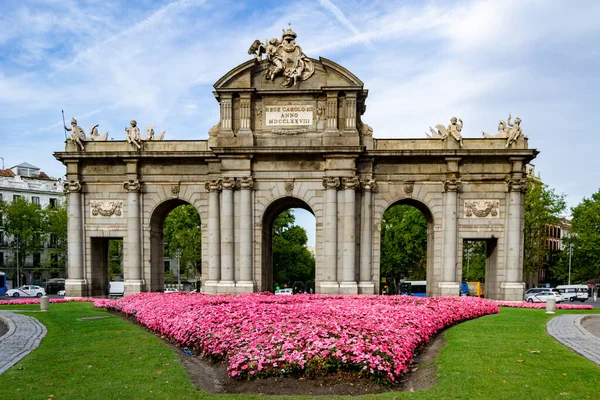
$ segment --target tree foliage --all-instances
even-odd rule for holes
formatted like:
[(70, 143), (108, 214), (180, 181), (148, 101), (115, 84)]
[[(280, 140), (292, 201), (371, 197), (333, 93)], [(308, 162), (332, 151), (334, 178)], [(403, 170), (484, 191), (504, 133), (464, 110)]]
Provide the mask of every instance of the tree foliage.
[(52, 272), (64, 271), (67, 264), (67, 252), (68, 234), (67, 212), (65, 204), (60, 203), (55, 207), (48, 205), (43, 211), (43, 219), (44, 225), (43, 227), (45, 239), (48, 244), (48, 250), (45, 256), (41, 261), (42, 267)]
[(569, 235), (564, 244), (567, 251), (562, 252), (558, 265), (553, 269), (553, 273), (556, 277), (565, 282), (568, 280), (569, 248), (572, 245), (571, 262), (571, 281), (578, 283), (600, 278), (600, 190), (588, 198), (584, 198), (581, 203), (572, 209), (571, 229)]
[(273, 278), (275, 283), (292, 285), (296, 281), (300, 281), (305, 282), (314, 280), (315, 276), (315, 260), (313, 256), (306, 247), (308, 240), (306, 232), (302, 227), (295, 225), (295, 218), (291, 210), (286, 210), (279, 215), (275, 220), (273, 224), (272, 244), (273, 260)]
[(547, 244), (548, 238), (547, 227), (551, 225), (558, 225), (560, 222), (560, 216), (564, 211), (566, 207), (566, 203), (563, 195), (556, 194), (554, 190), (541, 182), (530, 179), (528, 183), (528, 189), (525, 196), (524, 215), (524, 241), (523, 274), (524, 279), (530, 282), (533, 277), (537, 272), (539, 267), (542, 266), (548, 255), (548, 248)]
[(190, 275), (195, 276), (201, 273), (201, 261), (202, 257), (201, 250), (202, 243), (201, 238), (201, 226), (200, 217), (196, 209), (191, 205), (184, 205), (176, 208), (171, 211), (165, 220), (163, 232), (164, 234), (164, 248), (165, 256), (169, 257), (173, 260), (178, 258), (178, 260), (182, 275)]
[(463, 247), (463, 281), (474, 282), (485, 282), (485, 268), (487, 257), (487, 245), (485, 240), (465, 240)]
[(414, 207), (407, 205), (397, 205), (388, 209), (382, 217), (381, 240), (381, 276), (398, 281), (405, 279), (410, 280), (424, 280), (426, 273), (427, 239), (427, 221), (421, 212)]

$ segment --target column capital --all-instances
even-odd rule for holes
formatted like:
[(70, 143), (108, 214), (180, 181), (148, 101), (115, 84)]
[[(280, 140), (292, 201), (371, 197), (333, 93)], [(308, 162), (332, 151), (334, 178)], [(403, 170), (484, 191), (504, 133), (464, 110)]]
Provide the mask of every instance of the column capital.
[(508, 178), (507, 181), (508, 191), (511, 192), (521, 192), (525, 193), (527, 189), (528, 183), (526, 179), (522, 178)]
[(345, 177), (343, 178), (342, 179), (342, 184), (345, 190), (346, 189), (357, 189), (360, 187), (360, 183), (358, 177)]
[(250, 191), (253, 187), (253, 177), (251, 176), (247, 176), (239, 178), (238, 179), (237, 181), (241, 189), (250, 189)]
[(236, 181), (234, 177), (223, 177), (221, 183), (222, 181), (222, 188), (223, 190), (228, 189), (226, 190), (231, 190), (235, 189)]
[(363, 191), (368, 192), (375, 192), (377, 188), (377, 184), (375, 180), (373, 179), (368, 179), (366, 180), (362, 180), (361, 183), (361, 187)]
[(129, 179), (131, 180), (124, 181), (123, 184), (123, 188), (127, 190), (129, 192), (136, 192), (140, 191), (141, 187), (141, 183), (140, 181), (136, 179), (137, 180)]
[(455, 174), (450, 174), (447, 179), (443, 182), (444, 187), (444, 191), (449, 192), (456, 192), (460, 191), (462, 184), (461, 179)]
[(221, 181), (220, 179), (216, 179), (214, 180), (210, 180), (206, 182), (205, 183), (205, 187), (208, 192), (217, 192), (221, 190), (222, 188)]
[(77, 180), (71, 180), (67, 181), (63, 181), (63, 192), (67, 194), (73, 192), (80, 192), (82, 187), (81, 182)]
[(340, 179), (337, 177), (324, 177), (323, 180), (323, 184), (324, 188), (329, 189), (337, 189), (340, 185)]

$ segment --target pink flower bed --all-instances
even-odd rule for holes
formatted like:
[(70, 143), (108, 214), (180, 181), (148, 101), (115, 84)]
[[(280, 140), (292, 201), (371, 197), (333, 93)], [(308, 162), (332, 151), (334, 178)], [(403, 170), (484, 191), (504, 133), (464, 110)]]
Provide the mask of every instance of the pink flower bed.
[[(501, 307), (525, 308), (538, 309), (546, 309), (546, 303), (533, 303), (522, 301), (524, 302), (497, 302), (496, 304)], [(560, 303), (556, 303), (556, 309), (567, 310), (592, 310), (594, 307), (591, 305), (579, 305)]]
[(150, 329), (212, 360), (227, 363), (229, 376), (239, 379), (277, 375), (305, 376), (309, 377), (339, 370), (351, 371), (380, 380), (395, 381), (405, 372), (417, 348), (426, 343), (439, 331), (463, 321), (500, 312), (496, 303), (473, 297), (445, 297), (423, 298), (407, 296), (332, 296), (310, 295), (276, 296), (267, 294), (223, 295), (139, 293), (116, 300), (102, 299), (94, 301), (94, 306), (111, 309), (135, 316), (138, 321)]
[[(17, 300), (0, 300), (0, 305), (20, 305), (37, 304), (41, 303), (39, 298), (20, 298)], [(51, 303), (55, 303), (78, 302), (92, 302), (96, 299), (90, 298), (71, 298), (65, 299), (63, 298), (57, 299), (52, 298), (48, 300)]]

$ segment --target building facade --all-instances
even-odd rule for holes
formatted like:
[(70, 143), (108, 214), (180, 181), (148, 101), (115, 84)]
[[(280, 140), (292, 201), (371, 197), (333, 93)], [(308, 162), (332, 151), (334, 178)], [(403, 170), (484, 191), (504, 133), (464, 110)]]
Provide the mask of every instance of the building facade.
[[(49, 206), (55, 207), (64, 202), (64, 196), (62, 183), (60, 179), (54, 179), (43, 172), (37, 167), (28, 163), (23, 163), (0, 171), (0, 200), (10, 203), (18, 198), (37, 204), (42, 208)], [(23, 265), (19, 265), (19, 276), (17, 280), (17, 244), (4, 230), (5, 217), (0, 215), (0, 271), (6, 272), (8, 281), (14, 286), (18, 284), (35, 284), (47, 279), (60, 276), (46, 276), (37, 270), (40, 266), (41, 260), (45, 257), (49, 247), (53, 245), (51, 239), (36, 251), (25, 258)]]

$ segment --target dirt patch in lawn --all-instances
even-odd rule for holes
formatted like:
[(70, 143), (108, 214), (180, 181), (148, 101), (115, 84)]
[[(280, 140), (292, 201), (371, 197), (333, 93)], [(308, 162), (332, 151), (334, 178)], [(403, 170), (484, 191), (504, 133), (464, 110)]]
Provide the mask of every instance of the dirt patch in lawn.
[[(168, 345), (179, 354), (180, 359), (197, 389), (216, 394), (225, 393), (236, 393), (278, 395), (358, 395), (378, 393), (393, 391), (416, 391), (431, 388), (436, 382), (436, 373), (435, 366), (433, 361), (444, 344), (443, 338), (441, 334), (433, 338), (428, 345), (422, 348), (414, 359), (409, 368), (409, 372), (404, 375), (399, 383), (392, 385), (380, 385), (367, 378), (360, 378), (353, 374), (343, 373), (313, 379), (272, 377), (263, 379), (247, 380), (237, 380), (227, 377), (226, 365), (218, 363), (213, 363), (195, 355), (185, 353), (183, 349), (165, 340)], [(114, 313), (152, 333), (140, 324), (132, 317), (127, 317), (120, 313)]]

